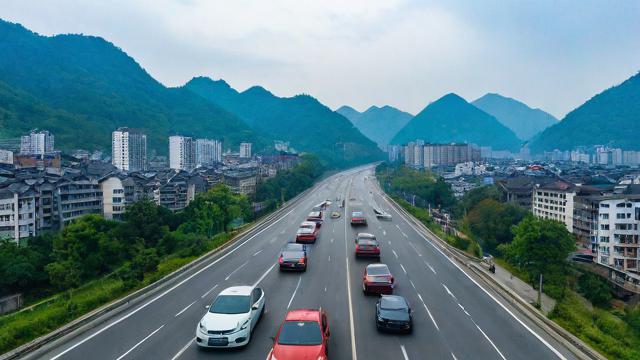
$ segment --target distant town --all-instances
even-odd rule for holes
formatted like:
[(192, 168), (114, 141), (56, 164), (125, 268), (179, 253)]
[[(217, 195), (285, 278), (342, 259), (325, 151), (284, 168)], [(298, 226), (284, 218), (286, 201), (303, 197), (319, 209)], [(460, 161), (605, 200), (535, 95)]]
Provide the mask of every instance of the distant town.
[[(252, 196), (259, 182), (276, 175), (278, 171), (291, 168), (298, 163), (298, 154), (287, 142), (276, 141), (270, 154), (253, 154), (252, 143), (242, 142), (236, 150), (228, 149), (223, 153), (222, 142), (218, 140), (194, 138), (180, 135), (170, 136), (168, 156), (149, 156), (146, 134), (137, 129), (119, 128), (112, 132), (112, 152), (110, 157), (99, 151), (75, 150), (68, 154), (55, 149), (55, 135), (46, 130), (34, 130), (15, 140), (4, 140), (0, 145), (0, 238), (20, 243), (43, 232), (61, 229), (75, 219), (87, 214), (100, 214), (111, 220), (122, 220), (127, 206), (143, 198), (151, 199), (157, 204), (174, 211), (182, 210), (199, 194), (220, 183), (225, 183), (234, 193)], [(259, 211), (261, 204), (254, 202), (254, 209)]]
[(537, 217), (556, 220), (563, 223), (569, 232), (573, 233), (581, 245), (576, 255), (576, 260), (592, 264), (595, 271), (608, 278), (623, 290), (640, 294), (640, 270), (638, 254), (640, 233), (637, 223), (640, 219), (640, 152), (596, 146), (590, 149), (583, 148), (570, 151), (559, 151), (547, 152), (534, 159), (525, 150), (517, 154), (493, 151), (489, 148), (466, 144), (427, 144), (423, 141), (418, 140), (402, 145), (392, 145), (388, 147), (389, 162), (398, 162), (415, 169), (428, 169), (442, 176), (451, 186), (455, 196), (459, 198), (472, 189), (487, 184), (495, 184), (502, 193), (504, 200), (527, 209)]

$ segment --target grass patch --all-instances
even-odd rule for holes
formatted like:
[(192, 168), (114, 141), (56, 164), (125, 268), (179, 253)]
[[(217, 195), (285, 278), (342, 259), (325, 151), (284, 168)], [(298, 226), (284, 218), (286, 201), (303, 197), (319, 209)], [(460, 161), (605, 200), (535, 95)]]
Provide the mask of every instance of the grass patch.
[(168, 256), (159, 263), (155, 272), (144, 274), (144, 279), (132, 287), (128, 287), (121, 279), (112, 276), (89, 282), (78, 288), (56, 294), (49, 302), (36, 306), (30, 310), (14, 313), (0, 317), (0, 353), (4, 353), (57, 329), (62, 326), (108, 303), (146, 286), (160, 279), (196, 259), (203, 254), (221, 246), (232, 238), (233, 234), (221, 233), (209, 240), (203, 253), (197, 256), (180, 257), (175, 255)]
[(576, 336), (587, 343), (600, 353), (610, 359), (630, 360), (635, 359), (640, 359), (640, 332), (615, 314), (610, 311), (590, 307), (587, 302), (574, 292), (568, 292), (566, 296), (558, 302), (554, 309), (548, 317)]

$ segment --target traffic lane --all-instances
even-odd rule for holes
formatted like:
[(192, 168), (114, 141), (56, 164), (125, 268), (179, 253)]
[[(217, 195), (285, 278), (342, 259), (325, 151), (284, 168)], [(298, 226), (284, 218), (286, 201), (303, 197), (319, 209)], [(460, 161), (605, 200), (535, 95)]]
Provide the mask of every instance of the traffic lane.
[[(441, 290), (447, 291), (442, 284), (456, 297), (450, 296), (454, 301), (465, 309), (467, 313), (473, 314), (473, 319), (483, 336), (490, 338), (497, 348), (508, 358), (528, 358), (532, 355), (547, 358), (555, 358), (557, 355), (505, 310), (492, 299), (457, 268), (442, 254), (435, 250), (432, 244), (428, 244), (409, 224), (401, 222), (398, 231), (409, 235), (398, 244), (404, 244), (407, 256), (417, 256), (422, 255), (422, 261), (427, 268), (436, 270), (441, 279)], [(544, 340), (553, 348), (561, 352), (565, 357), (572, 358), (572, 354), (560, 344), (548, 338)], [(538, 334), (547, 335), (528, 321), (523, 321), (530, 329)], [(420, 264), (418, 260), (409, 264)], [(424, 268), (414, 270), (423, 272)], [(422, 248), (423, 252), (415, 250)], [(515, 316), (515, 310), (510, 309)], [(394, 229), (387, 228), (387, 232)], [(497, 299), (496, 294), (491, 294)], [(539, 335), (544, 339), (546, 336)], [(390, 209), (398, 216), (396, 212)]]
[[(309, 246), (309, 271), (301, 274), (291, 273), (280, 273), (266, 277), (260, 286), (264, 289), (267, 297), (267, 310), (264, 317), (252, 335), (251, 343), (244, 349), (228, 351), (224, 350), (204, 351), (197, 349), (195, 345), (187, 346), (180, 355), (179, 359), (191, 359), (204, 358), (208, 355), (214, 354), (219, 357), (254, 358), (264, 358), (272, 344), (271, 336), (275, 336), (281, 322), (288, 310), (301, 307), (317, 308), (321, 305), (326, 308), (331, 319), (333, 314), (339, 315), (346, 311), (335, 305), (344, 304), (339, 299), (341, 291), (337, 285), (333, 283), (327, 287), (327, 293), (331, 293), (335, 297), (323, 297), (317, 285), (319, 279), (313, 278), (324, 273), (322, 267), (326, 253), (321, 252), (323, 248), (329, 249), (330, 254), (326, 257), (333, 255), (335, 260), (336, 256), (331, 249), (331, 244), (338, 244), (338, 240), (331, 241), (333, 235), (327, 231), (335, 224), (325, 221), (321, 229), (318, 241), (314, 244)], [(336, 350), (331, 354), (347, 353), (349, 344), (344, 344), (332, 340), (331, 347)], [(340, 337), (343, 332), (340, 326), (336, 326), (337, 322), (332, 322), (332, 338)], [(293, 278), (301, 279), (299, 283), (288, 283), (286, 287), (282, 287), (282, 279), (291, 279)], [(322, 304), (318, 304), (318, 299), (329, 299), (329, 301), (323, 300)]]
[(386, 358), (423, 358), (427, 353), (429, 357), (438, 358), (451, 358), (451, 352), (448, 343), (431, 322), (426, 310), (417, 306), (418, 302), (417, 293), (408, 285), (409, 283), (401, 271), (399, 260), (392, 254), (392, 249), (384, 239), (388, 239), (379, 231), (381, 227), (373, 215), (367, 189), (363, 187), (365, 181), (362, 177), (358, 182), (360, 186), (353, 190), (359, 199), (366, 203), (365, 210), (368, 214), (369, 226), (365, 227), (354, 227), (349, 229), (350, 237), (354, 240), (358, 232), (370, 232), (377, 236), (381, 244), (381, 257), (380, 262), (387, 264), (394, 275), (397, 285), (393, 293), (406, 297), (413, 308), (414, 331), (410, 334), (399, 334), (379, 333), (375, 325), (375, 305), (379, 296), (364, 295), (362, 288), (362, 275), (366, 266), (371, 263), (379, 262), (375, 259), (367, 258), (355, 258), (355, 245), (352, 240), (349, 247), (350, 254), (354, 258), (352, 270), (352, 283), (358, 284), (354, 289), (354, 308), (357, 327), (358, 356), (365, 358), (375, 358), (383, 353)]
[[(101, 350), (97, 353), (106, 358), (113, 358), (124, 349), (131, 349), (139, 339), (155, 329), (158, 318), (162, 318), (162, 314), (169, 312), (167, 304), (179, 304), (184, 303), (183, 299), (173, 297), (182, 295), (185, 291), (178, 291), (174, 290), (157, 299), (154, 303), (142, 309), (134, 308), (134, 315), (130, 312), (123, 316), (129, 316), (126, 320), (113, 325), (121, 316), (109, 322), (101, 328), (109, 327), (65, 354), (62, 358), (66, 359), (85, 358), (89, 354), (96, 356), (96, 349)], [(183, 289), (188, 287), (201, 290), (210, 284), (206, 280), (199, 286), (190, 282), (205, 279), (211, 279), (220, 270), (228, 274), (222, 267), (236, 268), (241, 266), (237, 263), (239, 256), (218, 263), (213, 267), (208, 268), (205, 272), (189, 280), (189, 284), (182, 284)], [(313, 194), (295, 206), (292, 213), (297, 215), (301, 209), (309, 209), (314, 201), (318, 201), (318, 197)], [(221, 256), (234, 250), (240, 252), (244, 251), (248, 253), (254, 250), (250, 245), (257, 246), (258, 241), (249, 241), (243, 246), (234, 244), (230, 250), (226, 250)], [(277, 237), (277, 225), (272, 231), (261, 235), (269, 237)], [(69, 346), (73, 346), (82, 340), (74, 338)], [(153, 313), (155, 308), (161, 308), (160, 315)], [(294, 231), (297, 225), (293, 225), (289, 231)], [(51, 353), (46, 357), (55, 357), (55, 353)], [(65, 347), (57, 352), (62, 351), (69, 347)], [(303, 215), (298, 215), (301, 219), (307, 213)], [(266, 228), (272, 224), (266, 224)], [(221, 258), (218, 257), (213, 262)]]

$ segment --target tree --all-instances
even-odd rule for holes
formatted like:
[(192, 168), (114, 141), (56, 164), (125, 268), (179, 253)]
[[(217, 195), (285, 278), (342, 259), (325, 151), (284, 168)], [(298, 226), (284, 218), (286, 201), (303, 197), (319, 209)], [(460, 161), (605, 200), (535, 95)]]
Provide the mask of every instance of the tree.
[(134, 243), (142, 241), (146, 247), (154, 247), (170, 230), (169, 226), (173, 221), (171, 212), (167, 209), (157, 205), (149, 199), (144, 198), (126, 207), (125, 222), (120, 228), (119, 236), (127, 240), (128, 243)]
[(601, 307), (608, 307), (612, 297), (612, 286), (607, 281), (592, 273), (585, 273), (578, 278), (578, 291), (594, 305)]
[(522, 220), (527, 214), (526, 210), (515, 205), (502, 203), (490, 198), (482, 200), (471, 209), (463, 219), (462, 224), (462, 228), (476, 240), (482, 243), (487, 250), (491, 251), (495, 251), (498, 245), (511, 242), (513, 238), (511, 228)]
[(563, 296), (566, 285), (566, 277), (569, 267), (567, 260), (570, 253), (575, 250), (575, 242), (573, 236), (568, 232), (563, 224), (557, 221), (537, 218), (529, 215), (513, 228), (514, 238), (511, 243), (499, 245), (499, 249), (512, 264), (529, 274), (531, 282), (536, 285), (539, 275), (542, 274), (544, 281), (547, 286), (546, 291), (550, 296), (557, 297)]
[(494, 185), (485, 185), (471, 190), (464, 195), (456, 205), (453, 210), (454, 217), (458, 219), (463, 218), (466, 213), (470, 211), (478, 204), (483, 200), (488, 199), (492, 199), (496, 201), (501, 202), (502, 196), (498, 188)]

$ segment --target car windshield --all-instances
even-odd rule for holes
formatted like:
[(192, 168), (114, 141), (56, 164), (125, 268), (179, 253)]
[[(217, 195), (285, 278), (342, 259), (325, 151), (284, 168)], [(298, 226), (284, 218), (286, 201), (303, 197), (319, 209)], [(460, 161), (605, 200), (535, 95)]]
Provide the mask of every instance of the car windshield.
[(374, 276), (384, 275), (388, 275), (390, 274), (388, 268), (385, 266), (372, 266), (367, 268), (367, 275)]
[(401, 298), (397, 297), (383, 296), (380, 301), (380, 308), (384, 310), (406, 310), (407, 307), (405, 301)]
[(318, 345), (322, 344), (322, 335), (320, 327), (318, 323), (313, 321), (286, 321), (283, 326), (278, 338), (278, 344), (285, 345)]
[(300, 229), (312, 229), (314, 228), (313, 225), (302, 225), (301, 224)]
[(238, 314), (245, 313), (249, 312), (250, 308), (250, 296), (246, 295), (242, 296), (236, 295), (219, 295), (215, 300), (211, 306), (209, 310), (210, 313), (229, 314)]
[(311, 218), (315, 218), (320, 217), (320, 212), (312, 212), (310, 213), (309, 213), (308, 217)]

